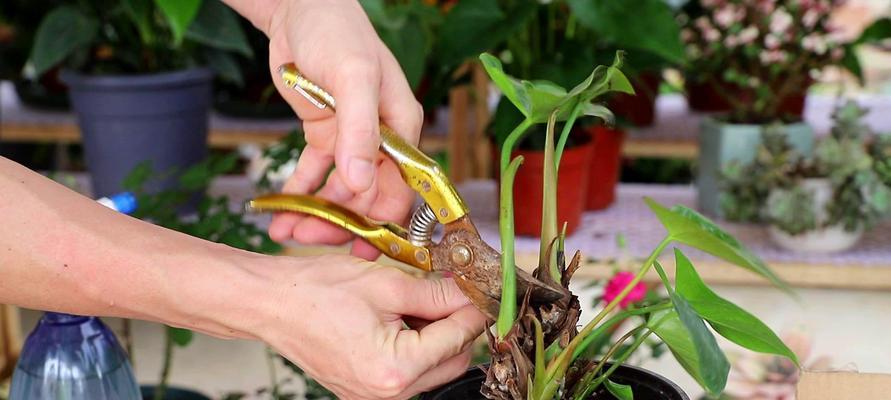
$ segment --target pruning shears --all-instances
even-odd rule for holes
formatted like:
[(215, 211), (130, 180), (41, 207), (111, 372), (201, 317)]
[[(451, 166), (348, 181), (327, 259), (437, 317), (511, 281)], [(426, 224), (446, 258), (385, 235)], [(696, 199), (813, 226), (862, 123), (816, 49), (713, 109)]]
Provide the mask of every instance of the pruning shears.
[[(345, 229), (362, 238), (389, 257), (424, 271), (452, 272), (458, 286), (478, 309), (493, 320), (497, 318), (501, 295), (501, 255), (484, 241), (470, 218), (467, 206), (440, 166), (417, 148), (407, 143), (388, 126), (380, 124), (381, 151), (396, 164), (404, 181), (421, 196), (425, 203), (412, 214), (408, 229), (391, 222), (380, 222), (358, 214), (340, 205), (312, 195), (273, 194), (257, 197), (247, 204), (248, 211), (257, 212), (297, 212), (319, 218)], [(293, 63), (279, 67), (279, 73), (287, 86), (299, 92), (316, 107), (336, 111), (335, 98), (302, 75)], [(517, 268), (517, 292), (521, 295), (530, 290), (532, 298), (550, 301), (566, 296), (561, 287), (548, 284)], [(437, 244), (431, 240), (437, 224), (443, 224), (443, 236)]]

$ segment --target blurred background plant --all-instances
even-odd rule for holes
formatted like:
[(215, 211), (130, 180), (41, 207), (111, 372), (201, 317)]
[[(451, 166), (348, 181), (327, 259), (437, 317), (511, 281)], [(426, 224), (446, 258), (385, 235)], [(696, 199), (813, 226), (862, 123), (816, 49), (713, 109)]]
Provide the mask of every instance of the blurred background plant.
[[(765, 131), (762, 145), (754, 162), (748, 165), (733, 164), (724, 171), (724, 180), (727, 190), (721, 202), (726, 216), (737, 221), (765, 221), (793, 235), (820, 228), (839, 225), (849, 232), (870, 228), (891, 210), (891, 188), (887, 184), (886, 176), (889, 159), (885, 135), (875, 136), (863, 122), (866, 110), (852, 100), (837, 106), (833, 114), (834, 124), (831, 135), (817, 142), (813, 157), (805, 158), (790, 148), (784, 137), (773, 128)], [(826, 205), (825, 216), (823, 210), (815, 210), (813, 189), (802, 186), (805, 180), (826, 179), (831, 188), (831, 201)]]
[(769, 123), (779, 121), (793, 122), (801, 119), (800, 107), (794, 112), (783, 105), (790, 97), (803, 94), (826, 66), (842, 65), (859, 74), (859, 67), (846, 39), (842, 37), (831, 19), (832, 12), (844, 2), (839, 0), (800, 1), (790, 0), (696, 0), (687, 3), (680, 14), (680, 20), (684, 27), (681, 34), (686, 46), (686, 54), (689, 61), (687, 78), (706, 85), (730, 105), (729, 121), (736, 123)]
[(59, 65), (90, 75), (151, 73), (176, 70), (202, 65), (217, 69), (218, 74), (234, 81), (240, 80), (240, 74), (230, 52), (252, 57), (252, 51), (239, 24), (236, 14), (219, 0), (90, 0), (86, 1), (64, 1), (46, 13), (38, 28), (30, 56), (34, 74), (38, 76)]
[[(223, 155), (213, 155), (182, 173), (179, 178), (179, 186), (175, 189), (152, 192), (143, 189), (151, 179), (162, 179), (164, 172), (154, 171), (149, 163), (142, 163), (130, 173), (122, 185), (136, 195), (138, 207), (133, 216), (161, 226), (214, 242), (249, 251), (266, 254), (276, 254), (283, 250), (281, 246), (271, 240), (263, 229), (246, 219), (243, 208), (232, 209), (230, 199), (226, 196), (211, 195), (207, 190), (215, 178), (233, 171), (237, 167), (238, 155), (234, 153)], [(154, 392), (154, 400), (163, 400), (172, 366), (174, 348), (188, 346), (193, 338), (193, 333), (185, 329), (168, 327), (165, 331), (163, 365), (159, 381)], [(197, 214), (183, 216), (179, 210), (198, 198)], [(125, 345), (133, 342), (129, 337), (123, 337)], [(133, 346), (127, 346), (128, 353), (133, 357)]]

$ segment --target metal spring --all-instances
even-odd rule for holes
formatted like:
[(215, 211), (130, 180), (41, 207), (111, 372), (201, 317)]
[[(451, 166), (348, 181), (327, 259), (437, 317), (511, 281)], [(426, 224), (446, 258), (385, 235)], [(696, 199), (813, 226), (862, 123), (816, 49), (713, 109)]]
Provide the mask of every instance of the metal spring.
[(425, 204), (415, 210), (409, 223), (408, 236), (409, 241), (413, 244), (420, 247), (425, 247), (431, 243), (434, 230), (438, 222), (435, 214), (428, 204)]

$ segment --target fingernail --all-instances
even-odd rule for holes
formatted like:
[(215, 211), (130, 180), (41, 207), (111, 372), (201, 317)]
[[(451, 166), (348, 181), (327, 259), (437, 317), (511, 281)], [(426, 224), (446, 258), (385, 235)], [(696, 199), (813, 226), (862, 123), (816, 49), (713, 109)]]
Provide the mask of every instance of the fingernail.
[(356, 190), (364, 190), (370, 187), (374, 173), (374, 167), (371, 161), (357, 157), (355, 157), (350, 160), (348, 166), (348, 178), (355, 191)]

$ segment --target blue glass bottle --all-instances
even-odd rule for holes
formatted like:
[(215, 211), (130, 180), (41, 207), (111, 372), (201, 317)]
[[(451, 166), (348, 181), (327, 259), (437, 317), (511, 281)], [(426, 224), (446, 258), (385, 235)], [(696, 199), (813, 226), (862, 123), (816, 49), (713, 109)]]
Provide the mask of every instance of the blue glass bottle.
[[(9, 400), (141, 400), (140, 392), (126, 354), (110, 329), (99, 318), (51, 312), (46, 312), (26, 340), (14, 372), (10, 390)], [(129, 214), (135, 209), (135, 199), (132, 194), (124, 193), (113, 197), (100, 199), (100, 203), (118, 211)]]

